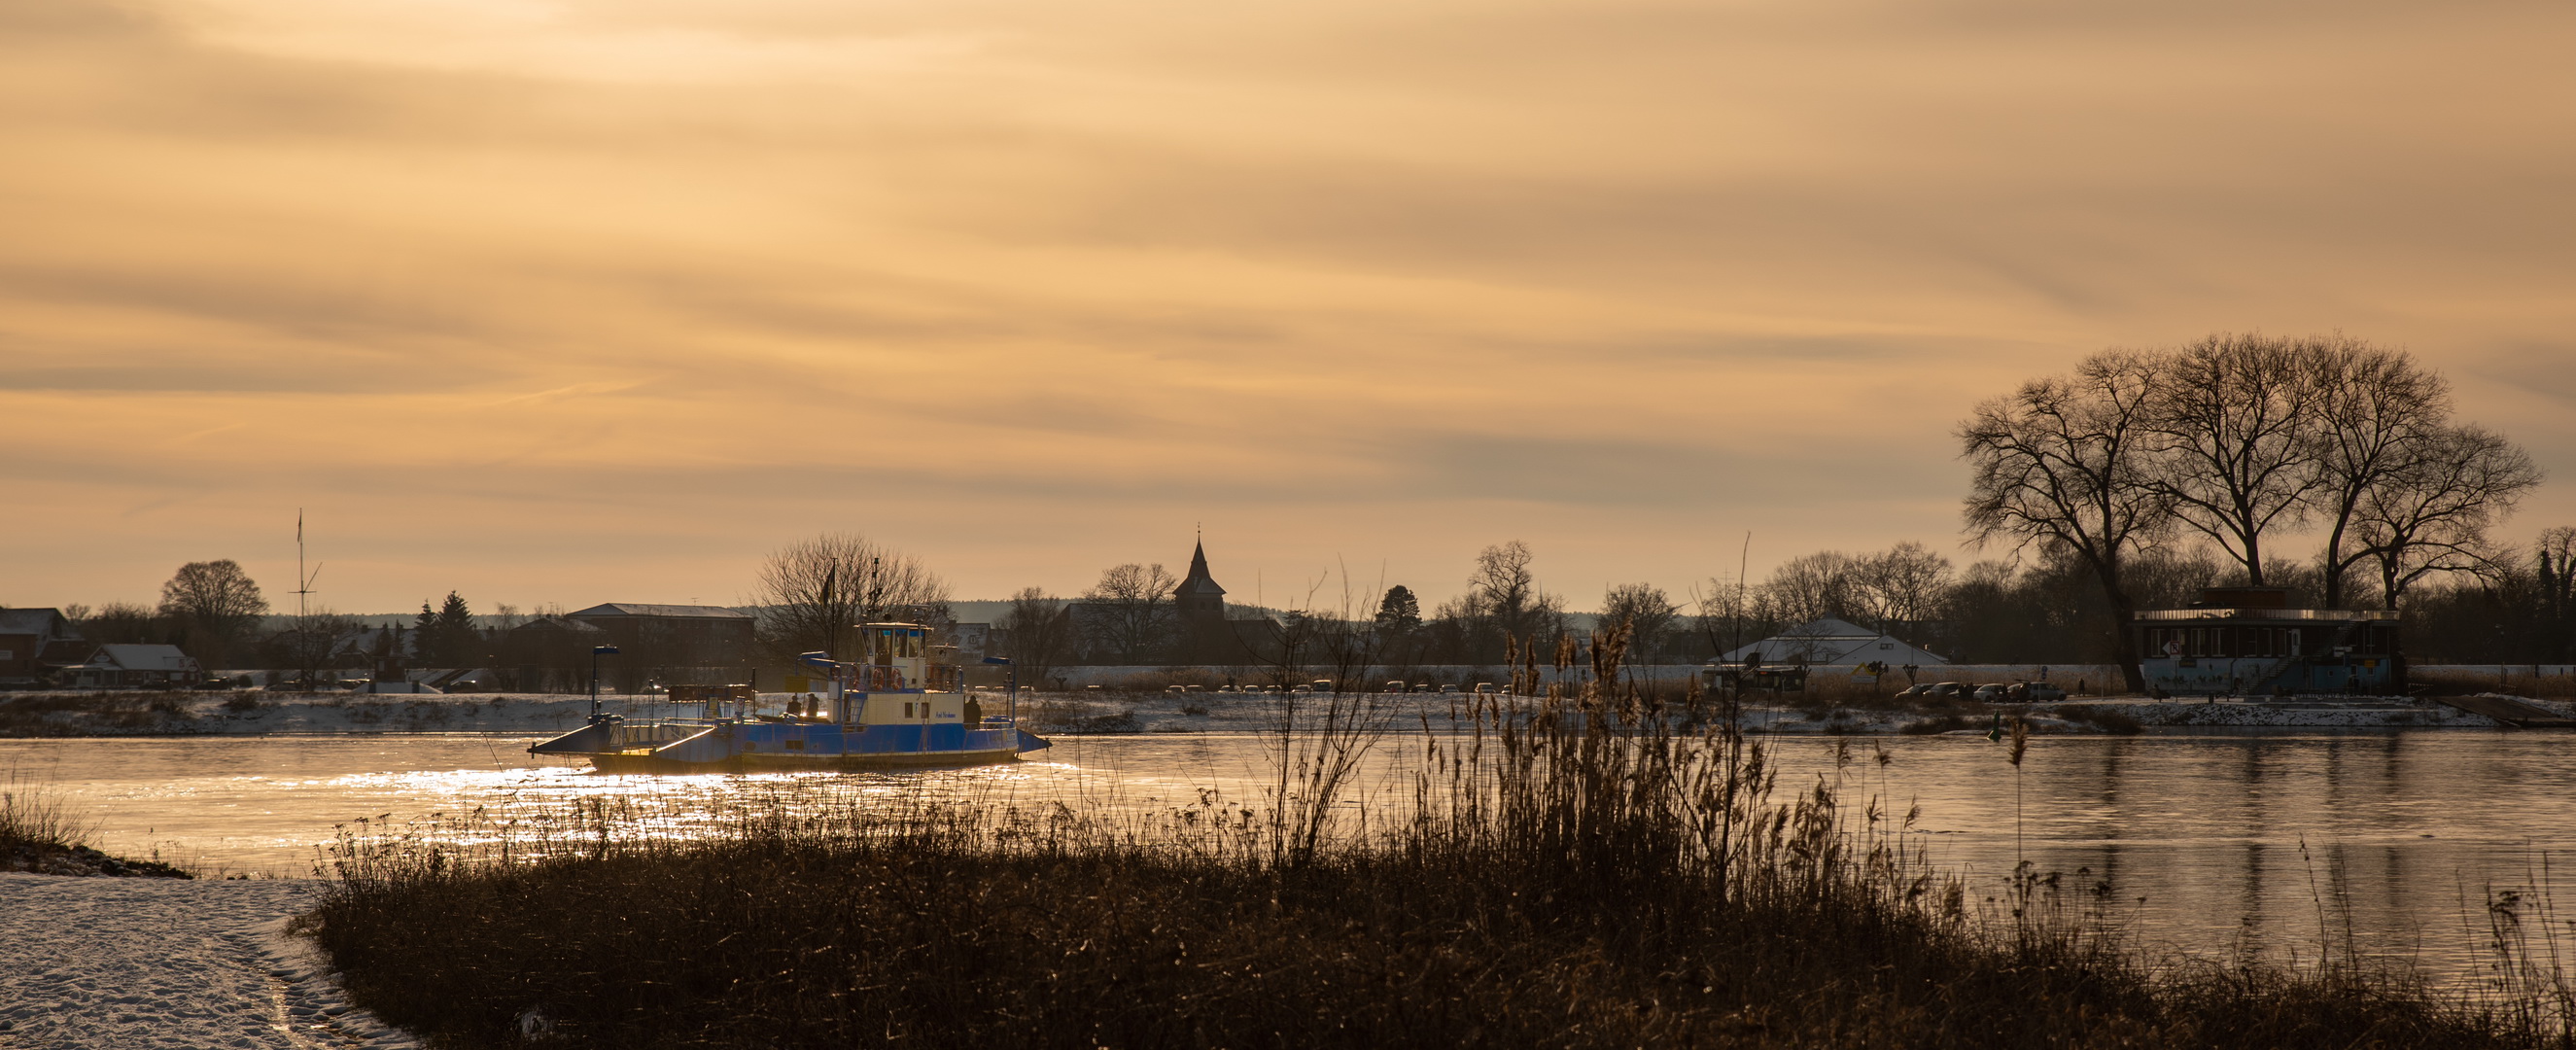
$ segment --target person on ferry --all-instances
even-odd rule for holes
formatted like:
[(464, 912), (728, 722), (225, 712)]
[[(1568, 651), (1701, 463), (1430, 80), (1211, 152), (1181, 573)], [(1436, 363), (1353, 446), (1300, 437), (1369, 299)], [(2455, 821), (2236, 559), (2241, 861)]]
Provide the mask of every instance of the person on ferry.
[(971, 693), (965, 700), (963, 706), (963, 721), (968, 729), (980, 728), (984, 716), (980, 703)]

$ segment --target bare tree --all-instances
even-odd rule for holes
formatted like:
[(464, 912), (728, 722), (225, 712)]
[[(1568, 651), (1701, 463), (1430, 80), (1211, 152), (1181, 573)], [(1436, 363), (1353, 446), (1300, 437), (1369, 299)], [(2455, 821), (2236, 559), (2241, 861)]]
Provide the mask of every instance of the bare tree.
[(1180, 581), (1158, 563), (1150, 565), (1128, 563), (1109, 568), (1085, 594), (1085, 629), (1093, 634), (1095, 644), (1115, 654), (1119, 662), (1136, 665), (1154, 657), (1166, 649), (1176, 626), (1175, 592)]
[(855, 533), (830, 533), (792, 543), (769, 554), (759, 570), (754, 598), (763, 637), (781, 657), (814, 650), (846, 658), (840, 647), (854, 625), (898, 618), (916, 621), (947, 621), (948, 586), (915, 556), (899, 553)]
[(1482, 549), (1467, 583), (1469, 590), (1456, 609), (1470, 621), (1470, 637), (1481, 658), (1499, 657), (1507, 639), (1517, 639), (1524, 645), (1551, 641), (1562, 629), (1562, 599), (1541, 591), (1530, 567), (1535, 556), (1523, 541), (1514, 540)]
[(1665, 638), (1673, 628), (1680, 609), (1661, 588), (1645, 583), (1612, 586), (1606, 591), (1598, 628), (1605, 632), (1618, 629), (1623, 623), (1629, 628), (1632, 647), (1644, 656), (1659, 652)]
[(2276, 527), (2293, 527), (2305, 520), (2311, 492), (2323, 482), (2318, 465), (2320, 388), (2310, 361), (2339, 343), (2333, 340), (2287, 340), (2256, 335), (2218, 334), (2164, 357), (2150, 379), (2148, 424), (2156, 446), (2151, 484), (2168, 499), (2179, 522), (2211, 539), (2242, 566), (2249, 584), (2264, 584), (2263, 538)]
[(270, 608), (257, 586), (233, 559), (185, 563), (163, 587), (159, 613), (184, 627), (192, 654), (209, 670), (222, 665), (233, 646), (244, 638)]
[(1785, 624), (1803, 624), (1830, 617), (1852, 616), (1856, 607), (1852, 557), (1839, 551), (1822, 551), (1792, 558), (1778, 566), (1760, 588), (1760, 598), (1766, 610)]
[(1012, 659), (1024, 680), (1033, 685), (1043, 685), (1069, 654), (1074, 639), (1071, 617), (1063, 602), (1046, 594), (1042, 588), (1028, 586), (1011, 596), (1011, 606), (998, 625), (1006, 634)]
[(1916, 541), (1903, 541), (1886, 551), (1852, 560), (1850, 575), (1854, 592), (1880, 632), (1893, 634), (1905, 631), (1911, 638), (1923, 624), (1935, 618), (1952, 581), (1953, 565), (1948, 559)]
[(2054, 545), (2080, 559), (2096, 578), (2113, 615), (2111, 649), (2131, 691), (2145, 688), (2128, 624), (2136, 609), (2123, 577), (2127, 559), (2168, 524), (2168, 498), (2148, 477), (2147, 419), (2156, 370), (2153, 360), (2135, 352), (2105, 351), (2083, 361), (2072, 376), (2033, 380), (2011, 395), (1981, 404), (1957, 432), (1974, 473), (1965, 509), (1966, 528), (1977, 545), (2008, 538), (2016, 550), (2035, 542)]
[(2449, 386), (2441, 377), (2419, 368), (2408, 354), (2346, 339), (2315, 340), (2309, 347), (2306, 365), (2317, 390), (2317, 483), (2310, 500), (2327, 525), (2322, 553), (2322, 605), (2338, 609), (2349, 600), (2347, 589), (2355, 569), (2375, 556), (2369, 545), (2349, 543), (2358, 516), (2375, 491), (2400, 481), (2440, 440), (2450, 408)]
[(2528, 455), (2498, 434), (2473, 426), (2447, 428), (2428, 441), (2393, 475), (2367, 491), (2355, 511), (2355, 534), (2377, 563), (2384, 603), (2395, 609), (2407, 587), (2433, 573), (2482, 571), (2493, 563), (2484, 532), (2490, 525), (2511, 514), (2519, 499), (2543, 477)]
[(135, 603), (109, 602), (93, 612), (84, 610), (85, 615), (75, 618), (85, 640), (97, 644), (156, 644), (166, 642), (169, 636), (169, 620), (150, 607)]

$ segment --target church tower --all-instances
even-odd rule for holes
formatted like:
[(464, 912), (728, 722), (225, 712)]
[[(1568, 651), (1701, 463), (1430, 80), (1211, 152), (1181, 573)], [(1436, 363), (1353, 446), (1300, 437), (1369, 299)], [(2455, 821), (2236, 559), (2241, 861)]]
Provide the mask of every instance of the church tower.
[(1195, 660), (1225, 660), (1233, 635), (1226, 621), (1224, 596), (1226, 591), (1212, 579), (1202, 541), (1196, 547), (1187, 577), (1174, 591), (1175, 606), (1184, 643), (1190, 657)]

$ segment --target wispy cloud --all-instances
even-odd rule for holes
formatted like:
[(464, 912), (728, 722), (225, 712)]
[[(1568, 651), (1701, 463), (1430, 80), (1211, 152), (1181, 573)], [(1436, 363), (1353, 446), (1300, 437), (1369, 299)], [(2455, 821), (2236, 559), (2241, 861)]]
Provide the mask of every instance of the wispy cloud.
[[(14, 539), (0, 566), (5, 601), (138, 597), (184, 557), (289, 558), (292, 507), (315, 507), (347, 608), (398, 607), (452, 587), (500, 601), (733, 594), (765, 547), (815, 528), (862, 528), (929, 555), (969, 593), (1080, 585), (1107, 562), (1177, 558), (1197, 520), (1231, 573), (1295, 577), (1341, 554), (1439, 596), (1482, 543), (1528, 538), (1560, 579), (1688, 581), (1714, 570), (1718, 535), (1757, 531), (1761, 557), (1956, 535), (1950, 424), (1976, 400), (2100, 346), (2170, 343), (2220, 328), (2344, 332), (2408, 346), (2461, 383), (2463, 409), (2576, 471), (2576, 434), (2561, 423), (2576, 266), (2576, 139), (2576, 87), (2557, 52), (2576, 24), (2565, 4), (1834, 2), (1325, 2), (1192, 8), (1130, 0), (933, 2), (38, 0), (0, 10), (0, 443), (42, 453), (0, 458)], [(2576, 516), (2557, 486), (2530, 504), (2526, 525)]]

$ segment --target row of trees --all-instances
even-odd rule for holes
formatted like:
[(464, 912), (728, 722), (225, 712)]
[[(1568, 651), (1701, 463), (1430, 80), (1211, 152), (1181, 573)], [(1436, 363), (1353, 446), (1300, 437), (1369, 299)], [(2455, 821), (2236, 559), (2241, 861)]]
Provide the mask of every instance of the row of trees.
[[(2315, 558), (2326, 606), (2346, 605), (2356, 576), (2375, 576), (2377, 603), (2401, 606), (2406, 589), (2434, 575), (2491, 571), (2497, 560), (2486, 534), (2541, 477), (2526, 454), (2492, 431), (2453, 419), (2449, 386), (2406, 354), (2338, 336), (2296, 339), (2222, 334), (2170, 351), (2109, 350), (2087, 358), (2071, 374), (2038, 379), (1978, 407), (1957, 433), (1973, 474), (1965, 514), (1971, 539), (2073, 559), (2089, 570), (2116, 622), (2137, 608), (2129, 571), (2138, 558), (2195, 541), (2219, 552), (2248, 584), (2268, 584), (2275, 540), (2307, 530), (2322, 536)], [(2138, 688), (2135, 654), (2125, 631), (2111, 632), (2113, 655)]]

